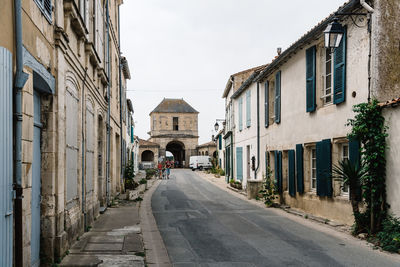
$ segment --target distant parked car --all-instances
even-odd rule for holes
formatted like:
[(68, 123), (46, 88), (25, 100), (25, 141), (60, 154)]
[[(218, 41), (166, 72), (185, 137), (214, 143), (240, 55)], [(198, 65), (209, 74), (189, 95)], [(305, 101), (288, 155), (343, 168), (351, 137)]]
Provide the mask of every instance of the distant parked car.
[(204, 169), (208, 169), (212, 168), (212, 162), (210, 157), (208, 156), (191, 156), (190, 158), (189, 167), (194, 171), (197, 169), (201, 170)]

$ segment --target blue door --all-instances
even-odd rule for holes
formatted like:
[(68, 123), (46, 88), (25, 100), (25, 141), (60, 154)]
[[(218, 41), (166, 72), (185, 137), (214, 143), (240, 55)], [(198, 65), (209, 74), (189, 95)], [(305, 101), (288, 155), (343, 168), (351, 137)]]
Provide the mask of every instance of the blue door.
[(13, 179), (13, 107), (12, 105), (13, 101), (12, 97), (13, 93), (12, 80), (12, 55), (8, 50), (3, 47), (0, 47), (0, 266), (11, 267), (13, 260), (13, 185), (12, 187)]
[(40, 95), (36, 92), (34, 92), (34, 124), (33, 147), (32, 177), (31, 209), (31, 218), (32, 222), (31, 237), (31, 266), (40, 266), (40, 217), (41, 183), (41, 152), (40, 145), (41, 135), (40, 110)]

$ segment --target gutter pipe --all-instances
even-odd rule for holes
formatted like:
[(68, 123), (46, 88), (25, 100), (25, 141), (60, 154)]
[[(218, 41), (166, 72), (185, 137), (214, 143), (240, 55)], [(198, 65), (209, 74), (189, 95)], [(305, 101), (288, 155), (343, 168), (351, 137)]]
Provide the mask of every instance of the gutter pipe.
[(366, 0), (360, 0), (360, 5), (364, 7), (369, 13), (373, 13), (374, 11), (374, 9), (369, 5), (364, 1)]
[(82, 116), (81, 120), (82, 124), (81, 130), (82, 129), (81, 133), (82, 135), (82, 169), (81, 173), (82, 183), (81, 187), (82, 189), (82, 212), (84, 216), (84, 228), (86, 232), (87, 221), (86, 220), (86, 201), (85, 180), (85, 141), (86, 143), (85, 137), (85, 133), (84, 127), (85, 123), (85, 100), (84, 102), (85, 96), (84, 92), (85, 90), (85, 86), (87, 74), (87, 70), (88, 68), (86, 67), (83, 81), (82, 90)]
[(259, 93), (260, 95), (259, 88), (259, 82), (257, 82), (257, 166), (254, 172), (254, 179), (257, 179), (257, 176), (256, 176), (260, 166), (260, 115), (259, 98)]
[(22, 180), (22, 119), (23, 121), (22, 112), (22, 90), (29, 76), (29, 75), (23, 72), (23, 54), (22, 47), (23, 49), (22, 32), (22, 9), (21, 0), (14, 0), (15, 35), (16, 53), (16, 71), (14, 83), (14, 129), (15, 133), (14, 146), (14, 189), (16, 192), (16, 197), (14, 202), (15, 216), (15, 236), (14, 234), (15, 242), (15, 266), (23, 266), (23, 235), (22, 212), (22, 201), (23, 197)]
[[(107, 90), (107, 99), (108, 103), (107, 108), (107, 149), (106, 154), (107, 152), (106, 159), (106, 193), (107, 197), (106, 198), (107, 206), (111, 205), (110, 204), (110, 140), (110, 129), (111, 131), (110, 122), (110, 84), (108, 81)], [(108, 60), (107, 69), (107, 76), (110, 81), (110, 52), (109, 45), (110, 47), (109, 38), (110, 35), (109, 30), (109, 17), (108, 0), (106, 0), (106, 34), (107, 42), (106, 40), (107, 48), (107, 62)]]
[[(119, 81), (120, 101), (120, 106), (119, 104), (120, 112), (120, 149), (121, 147), (120, 156), (121, 156), (120, 163), (121, 161), (120, 170), (120, 175), (121, 183), (123, 180), (123, 173), (124, 173), (123, 169), (124, 169), (122, 165), (124, 156), (124, 150), (123, 145), (124, 147), (123, 134), (123, 125), (122, 123), (123, 119), (122, 108), (125, 101), (125, 98), (123, 97), (122, 86), (122, 76), (121, 70), (122, 66), (121, 61), (121, 55), (120, 34), (120, 6), (118, 6), (118, 35), (119, 65)], [(121, 186), (125, 185), (124, 184), (123, 182)]]

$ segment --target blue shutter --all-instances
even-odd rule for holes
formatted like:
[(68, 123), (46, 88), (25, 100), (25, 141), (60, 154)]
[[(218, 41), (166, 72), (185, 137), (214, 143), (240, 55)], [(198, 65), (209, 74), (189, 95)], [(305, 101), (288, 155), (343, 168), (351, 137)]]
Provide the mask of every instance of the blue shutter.
[(13, 263), (13, 180), (13, 87), (12, 83), (13, 79), (13, 55), (5, 48), (0, 46), (0, 130), (0, 266), (4, 266), (11, 267)]
[(264, 102), (265, 110), (265, 127), (267, 128), (269, 125), (269, 82), (267, 82), (269, 81), (265, 82), (265, 104)]
[(332, 172), (331, 143), (330, 139), (327, 139), (317, 143), (316, 148), (316, 160), (317, 182), (317, 196), (325, 196), (332, 197)]
[(297, 184), (296, 182), (297, 188), (297, 192), (301, 194), (305, 193), (304, 192), (304, 179), (303, 160), (303, 148), (302, 144), (297, 144), (296, 147), (296, 172)]
[(289, 184), (289, 195), (293, 197), (295, 197), (296, 193), (295, 182), (295, 150), (289, 150), (288, 153), (288, 166)]
[(345, 101), (346, 89), (346, 35), (347, 31), (345, 27), (345, 29), (344, 34), (341, 42), (338, 48), (335, 49), (334, 56), (334, 104), (338, 104), (343, 102)]
[(240, 132), (243, 128), (243, 99), (241, 96), (239, 99), (239, 130)]
[[(353, 164), (359, 166), (360, 166), (361, 161), (360, 148), (361, 148), (359, 140), (351, 139), (349, 141), (349, 161)], [(360, 182), (359, 180), (355, 188), (351, 188), (350, 186), (350, 190), (355, 190), (356, 192), (355, 196), (356, 200), (360, 201), (361, 199), (361, 195), (362, 191), (361, 189)], [(354, 195), (352, 193), (352, 191), (350, 195)]]
[(237, 147), (236, 150), (236, 154), (237, 172), (237, 180), (243, 180), (243, 151), (242, 147)]
[(281, 120), (281, 71), (279, 71), (276, 73), (275, 82), (275, 122), (279, 124)]
[(250, 108), (251, 102), (251, 92), (249, 89), (246, 93), (246, 127), (250, 127), (251, 125), (251, 106)]
[(306, 50), (306, 110), (307, 112), (311, 112), (315, 111), (316, 107), (316, 46), (313, 46)]

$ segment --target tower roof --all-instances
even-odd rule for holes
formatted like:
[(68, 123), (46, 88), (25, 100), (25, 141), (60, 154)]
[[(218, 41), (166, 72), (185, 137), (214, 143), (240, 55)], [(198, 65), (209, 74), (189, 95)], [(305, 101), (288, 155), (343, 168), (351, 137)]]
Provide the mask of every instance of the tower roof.
[(199, 113), (184, 100), (182, 99), (172, 99), (164, 98), (161, 102), (150, 114), (155, 113)]

